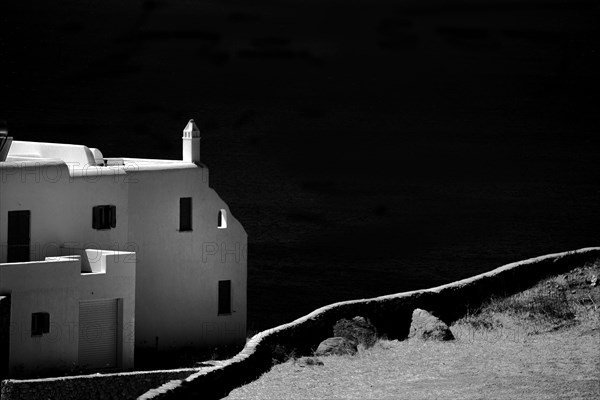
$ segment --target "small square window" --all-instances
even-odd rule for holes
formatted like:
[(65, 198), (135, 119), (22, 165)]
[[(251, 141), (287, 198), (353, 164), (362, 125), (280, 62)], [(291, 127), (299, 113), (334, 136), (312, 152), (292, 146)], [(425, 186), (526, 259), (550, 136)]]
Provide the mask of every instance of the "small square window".
[(93, 206), (93, 228), (100, 230), (108, 229), (116, 227), (116, 206), (112, 205)]
[(227, 218), (226, 211), (225, 209), (221, 209), (218, 214), (218, 227), (219, 229), (223, 229), (227, 228)]
[(225, 314), (231, 314), (231, 280), (218, 281), (218, 315)]
[(44, 312), (32, 313), (31, 334), (33, 336), (39, 336), (46, 333), (49, 333), (50, 322), (49, 319), (49, 313)]
[(180, 198), (180, 220), (179, 231), (192, 231), (192, 197), (186, 197), (184, 198)]

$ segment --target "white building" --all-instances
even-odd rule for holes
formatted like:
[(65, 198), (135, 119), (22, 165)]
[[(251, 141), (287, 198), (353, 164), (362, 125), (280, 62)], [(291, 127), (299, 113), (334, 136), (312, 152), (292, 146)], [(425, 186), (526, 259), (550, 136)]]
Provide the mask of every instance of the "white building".
[(9, 330), (3, 325), (3, 331), (9, 333), (3, 354), (3, 375), (17, 377), (60, 372), (77, 372), (88, 369), (132, 369), (134, 358), (133, 326), (135, 309), (135, 253), (94, 250), (88, 250), (81, 256), (52, 257), (42, 261), (6, 263), (0, 264), (0, 308), (4, 321), (9, 323)]
[[(135, 348), (152, 348), (161, 351), (189, 347), (198, 348), (245, 342), (246, 312), (246, 262), (247, 236), (242, 226), (232, 215), (227, 206), (208, 185), (208, 170), (200, 161), (200, 134), (194, 121), (190, 120), (183, 132), (183, 160), (165, 160), (122, 158), (105, 158), (99, 150), (77, 145), (13, 141), (5, 160), (0, 159), (0, 296), (10, 297), (10, 326), (18, 319), (35, 318), (25, 314), (34, 309), (16, 302), (31, 302), (16, 294), (20, 290), (34, 293), (38, 291), (53, 293), (52, 284), (37, 285), (52, 266), (78, 264), (85, 271), (92, 249), (117, 252), (119, 262), (106, 269), (106, 276), (97, 284), (104, 287), (103, 300), (116, 302), (119, 315), (116, 353), (125, 357), (133, 357), (123, 344), (135, 337)], [(66, 308), (54, 316), (40, 299), (36, 311), (50, 313), (50, 321), (76, 322), (81, 318), (76, 307)], [(88, 297), (79, 295), (89, 272), (84, 272), (61, 286), (77, 301), (87, 301)], [(14, 338), (11, 330), (9, 363), (11, 368), (21, 355), (14, 352)], [(131, 307), (136, 313), (129, 315), (118, 308), (130, 309), (127, 300), (133, 292)], [(134, 284), (126, 285), (125, 270), (136, 277)], [(130, 360), (119, 359), (117, 367), (130, 368)], [(11, 280), (5, 278), (4, 270), (11, 271)], [(67, 262), (58, 256), (72, 256)], [(127, 265), (131, 268), (109, 272)], [(0, 334), (0, 358), (2, 353), (2, 338)], [(17, 285), (15, 279), (27, 280)]]

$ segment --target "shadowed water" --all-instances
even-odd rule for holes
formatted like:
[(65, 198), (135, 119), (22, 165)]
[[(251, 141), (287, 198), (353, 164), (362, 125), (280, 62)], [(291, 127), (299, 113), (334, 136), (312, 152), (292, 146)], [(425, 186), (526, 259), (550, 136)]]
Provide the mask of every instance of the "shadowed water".
[(105, 156), (179, 158), (181, 131), (190, 117), (199, 121), (202, 134), (202, 158), (211, 170), (211, 183), (249, 233), (248, 272), (249, 330), (259, 330), (291, 320), (330, 302), (434, 286), (528, 257), (598, 244), (600, 185), (598, 158), (599, 94), (598, 9), (593, 1), (384, 2), (261, 2), (250, 6), (243, 2), (144, 1), (140, 2), (105, 1), (93, 4), (10, 0), (4, 3), (7, 32), (2, 51), (6, 73), (2, 78), (4, 105), (0, 111), (15, 139), (79, 143), (100, 148)]

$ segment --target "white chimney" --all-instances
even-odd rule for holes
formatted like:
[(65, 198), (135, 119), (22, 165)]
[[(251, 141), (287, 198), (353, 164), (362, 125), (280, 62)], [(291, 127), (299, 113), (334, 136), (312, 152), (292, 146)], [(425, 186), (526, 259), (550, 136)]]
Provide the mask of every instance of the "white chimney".
[(6, 161), (12, 142), (13, 138), (9, 136), (8, 135), (8, 129), (4, 127), (0, 127), (0, 162), (2, 162)]
[(183, 145), (183, 161), (196, 163), (200, 163), (200, 132), (193, 119), (190, 119), (183, 131), (183, 135), (182, 139)]

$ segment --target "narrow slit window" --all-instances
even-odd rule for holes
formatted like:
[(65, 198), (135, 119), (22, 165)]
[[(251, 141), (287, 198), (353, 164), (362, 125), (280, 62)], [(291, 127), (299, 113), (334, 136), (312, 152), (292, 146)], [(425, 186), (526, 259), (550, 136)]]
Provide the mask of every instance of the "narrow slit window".
[(184, 198), (180, 198), (180, 220), (179, 231), (192, 231), (192, 197), (186, 197)]
[(223, 229), (227, 228), (227, 217), (226, 210), (221, 208), (218, 214), (218, 227), (219, 229)]
[(231, 314), (231, 280), (218, 281), (218, 315), (227, 314)]
[(32, 313), (31, 336), (39, 336), (49, 332), (50, 323), (49, 318), (49, 313), (43, 312)]

